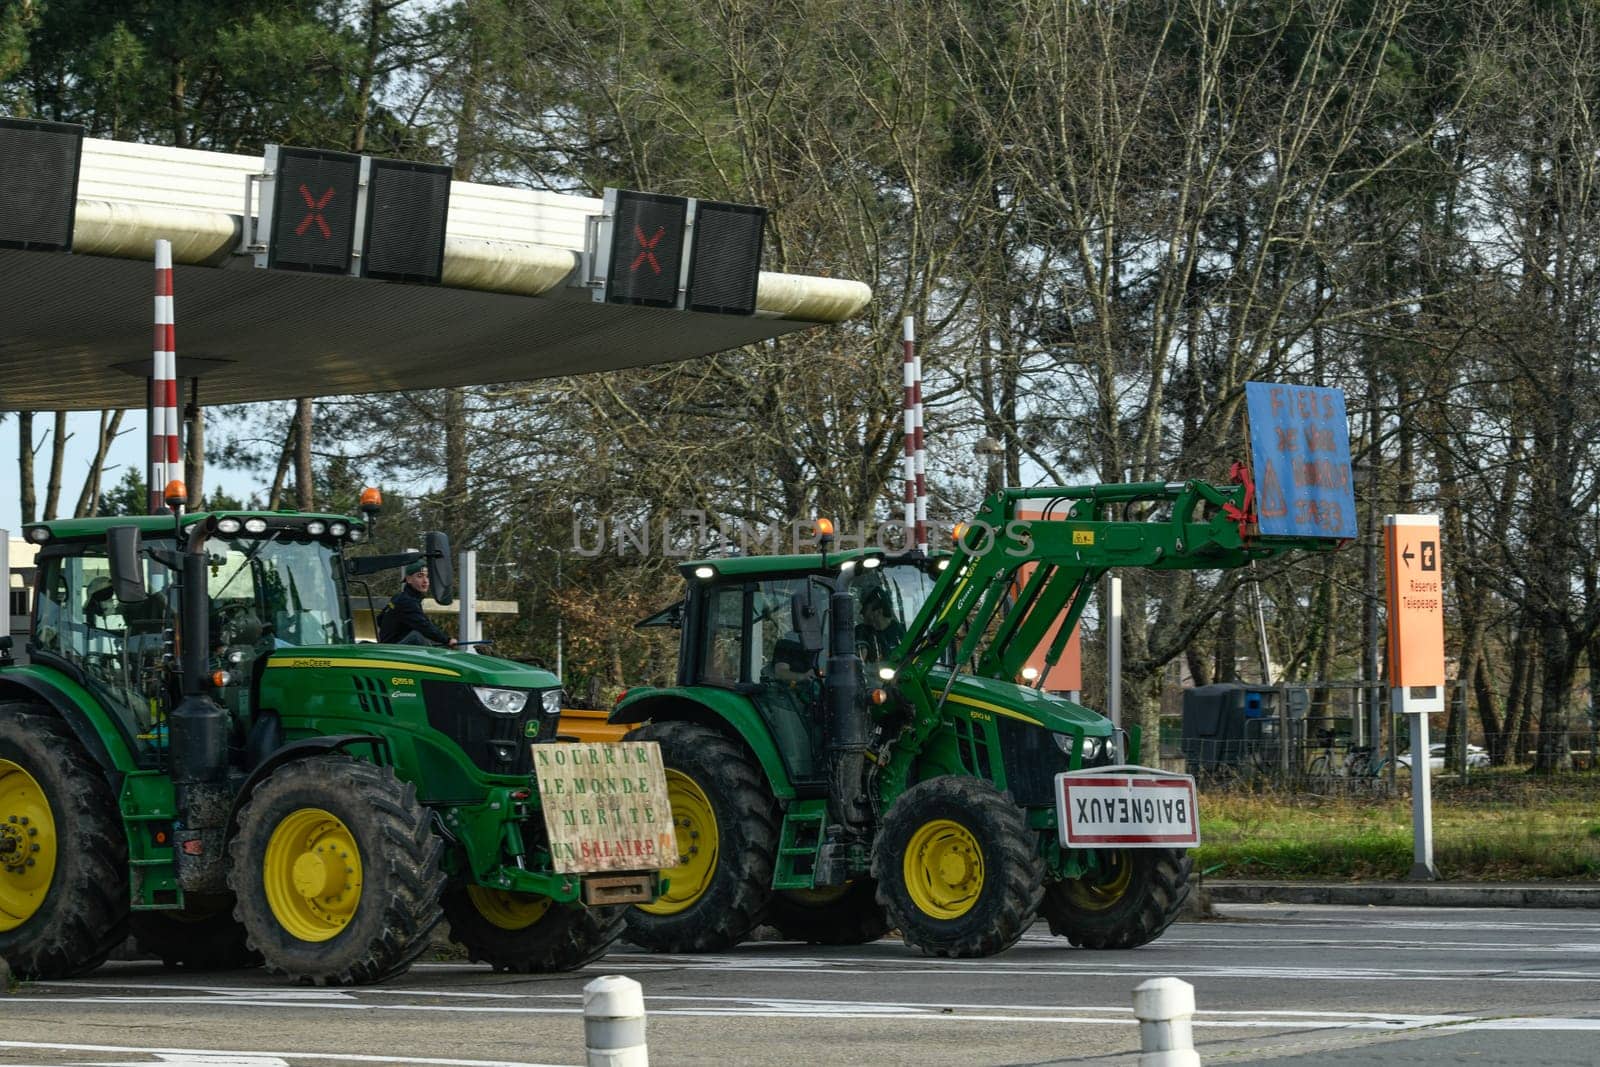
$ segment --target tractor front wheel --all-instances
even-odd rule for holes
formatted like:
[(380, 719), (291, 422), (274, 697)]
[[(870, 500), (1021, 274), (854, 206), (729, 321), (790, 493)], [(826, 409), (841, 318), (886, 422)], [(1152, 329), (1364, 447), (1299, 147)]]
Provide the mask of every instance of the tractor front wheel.
[(659, 722), (631, 732), (628, 741), (657, 741), (661, 747), (680, 863), (663, 872), (669, 883), (667, 892), (653, 904), (632, 906), (627, 913), (627, 939), (647, 949), (666, 952), (716, 952), (740, 943), (760, 920), (770, 899), (777, 840), (777, 810), (762, 771), (741, 747), (710, 727), (683, 722)]
[(127, 852), (116, 797), (106, 779), (67, 725), (41, 705), (19, 702), (0, 702), (0, 954), (20, 979), (70, 978), (95, 969), (126, 937), (129, 908)]
[(1131, 949), (1155, 940), (1176, 920), (1189, 896), (1193, 858), (1186, 850), (1168, 849), (1098, 850), (1096, 868), (1077, 878), (1053, 883), (1047, 889), (1042, 911), (1053, 934), (1066, 937), (1075, 946), (1093, 949)]
[(861, 877), (842, 887), (780, 891), (774, 894), (766, 920), (784, 939), (823, 945), (857, 945), (876, 941), (888, 932), (890, 924), (876, 898), (877, 886), (871, 878)]
[(878, 901), (909, 944), (932, 956), (981, 957), (999, 953), (1014, 944), (1036, 917), (1042, 899), (1044, 868), (1022, 810), (984, 779), (944, 775), (921, 782), (903, 793), (888, 810), (873, 856), (873, 874), (878, 884)]
[(469, 886), (452, 889), (443, 900), (451, 938), (465, 947), (470, 961), (487, 963), (496, 970), (520, 973), (571, 971), (601, 957), (624, 931), (625, 907), (591, 907), (557, 904), (547, 897)]
[(269, 969), (307, 984), (343, 985), (377, 982), (404, 971), (425, 948), (442, 914), (440, 900), (445, 878), (439, 864), (443, 846), (411, 784), (401, 782), (390, 769), (347, 757), (329, 755), (295, 761), (280, 768), (258, 786), (239, 815), (239, 829), (230, 846), (229, 884), (236, 897), (235, 917), (245, 926), (251, 946), (262, 954)]

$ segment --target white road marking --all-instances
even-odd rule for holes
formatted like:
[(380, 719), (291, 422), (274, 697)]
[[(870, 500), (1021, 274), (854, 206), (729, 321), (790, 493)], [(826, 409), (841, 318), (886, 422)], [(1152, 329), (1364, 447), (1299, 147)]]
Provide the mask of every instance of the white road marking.
[(82, 1062), (71, 1067), (148, 1067), (153, 1063), (175, 1067), (292, 1067), (288, 1060), (275, 1056), (259, 1056), (235, 1054), (191, 1053), (155, 1053), (160, 1058), (154, 1062), (148, 1059), (138, 1060)]
[[(141, 1054), (159, 1059), (141, 1061), (133, 1067), (179, 1062), (196, 1067), (201, 1064), (266, 1067), (275, 1061), (290, 1067), (296, 1062), (341, 1062), (406, 1065), (417, 1067), (565, 1067), (565, 1065), (512, 1061), (332, 1053), (328, 1052), (257, 1052), (183, 1049), (0, 1040), (0, 1049), (20, 1049), (80, 1053)], [(96, 1063), (95, 1067), (113, 1067)]]
[[(927, 1021), (1137, 1025), (1130, 1008), (1120, 1005), (982, 1005), (941, 1002), (893, 1002), (750, 996), (646, 995), (646, 1003), (651, 1015), (690, 1017), (881, 1019)], [(1373, 1030), (1397, 1032), (1422, 1028), (1600, 1030), (1600, 1020), (1486, 1019), (1467, 1015), (1274, 1009), (1253, 1011), (1201, 1010), (1194, 1018), (1195, 1027), (1219, 1029)], [(444, 1005), (361, 1002), (359, 998), (458, 997), (470, 994), (412, 989), (371, 989), (338, 995), (322, 1003), (301, 997), (291, 1005), (301, 1009), (357, 1010), (456, 1014), (573, 1015), (581, 1013), (578, 994), (488, 994), (499, 1001), (575, 1002), (561, 1005), (545, 1004)], [(252, 1005), (247, 989), (198, 987), (200, 995), (138, 995), (71, 998), (70, 1003), (131, 1003)], [(480, 1062), (367, 1057), (385, 1062), (427, 1064)], [(10, 997), (6, 1003), (63, 1003), (60, 998)], [(285, 1002), (268, 1000), (254, 1006), (287, 1007)], [(332, 1057), (359, 1061), (363, 1057)]]

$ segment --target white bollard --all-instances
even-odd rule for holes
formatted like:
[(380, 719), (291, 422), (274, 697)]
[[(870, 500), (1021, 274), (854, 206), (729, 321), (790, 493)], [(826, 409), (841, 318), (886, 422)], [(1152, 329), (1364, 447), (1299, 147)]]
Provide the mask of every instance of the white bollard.
[(1140, 1023), (1141, 1053), (1139, 1067), (1200, 1067), (1201, 1060), (1193, 1047), (1191, 1022), (1195, 1007), (1194, 991), (1191, 985), (1177, 978), (1168, 977), (1146, 980), (1133, 990), (1133, 1010)]
[(648, 1067), (648, 1058), (645, 1030), (645, 1015), (641, 984), (627, 977), (611, 975), (597, 978), (585, 985), (583, 1005), (587, 1067)]

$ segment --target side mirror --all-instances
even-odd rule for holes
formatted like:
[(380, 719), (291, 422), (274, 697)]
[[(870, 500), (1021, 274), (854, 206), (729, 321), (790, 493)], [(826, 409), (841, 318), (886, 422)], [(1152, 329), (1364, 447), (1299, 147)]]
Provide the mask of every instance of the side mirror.
[(140, 564), (140, 534), (137, 526), (127, 525), (111, 527), (106, 534), (108, 557), (115, 598), (121, 603), (131, 603), (143, 600), (147, 596)]
[(814, 655), (824, 650), (823, 629), (823, 618), (815, 588), (809, 584), (794, 594), (791, 600), (792, 627), (799, 636), (804, 650)]
[(429, 531), (424, 534), (424, 558), (427, 562), (432, 596), (441, 605), (447, 606), (454, 601), (453, 563), (450, 546), (447, 535), (438, 531)]

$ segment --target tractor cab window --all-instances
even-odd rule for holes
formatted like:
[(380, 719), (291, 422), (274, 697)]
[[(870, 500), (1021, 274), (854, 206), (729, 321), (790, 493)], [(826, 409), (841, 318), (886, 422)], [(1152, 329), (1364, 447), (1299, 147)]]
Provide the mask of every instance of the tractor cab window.
[[(761, 684), (771, 679), (781, 646), (789, 660), (794, 658), (792, 648), (800, 643), (793, 629), (793, 599), (809, 579), (795, 578), (749, 582), (712, 588), (706, 594), (697, 678), (703, 684), (730, 686), (742, 684)], [(818, 598), (825, 604), (825, 593)]]
[[(794, 626), (794, 602), (813, 579), (801, 576), (792, 578), (757, 580), (719, 587), (709, 591), (705, 609), (700, 684), (724, 686), (746, 693), (776, 739), (791, 778), (802, 783), (816, 776), (821, 742), (819, 655), (808, 652)], [(826, 590), (819, 584), (814, 601), (826, 608)]]
[(165, 659), (165, 632), (173, 627), (177, 609), (168, 569), (146, 557), (141, 560), (146, 592), (144, 600), (123, 604), (114, 597), (109, 562), (101, 545), (90, 545), (79, 554), (40, 559), (40, 593), (36, 606), (33, 652), (58, 658), (76, 668), (99, 701), (115, 715), (129, 740), (153, 741), (173, 698)]
[(861, 572), (850, 586), (857, 602), (856, 640), (858, 652), (867, 668), (869, 677), (875, 676), (877, 664), (887, 661), (904, 638), (933, 587), (933, 578), (923, 569), (912, 562), (892, 564)]
[(214, 652), (249, 653), (250, 659), (280, 647), (328, 645), (347, 641), (338, 557), (330, 545), (302, 540), (285, 540), (281, 532), (262, 539), (211, 539), (207, 546), (209, 560), (208, 591)]

